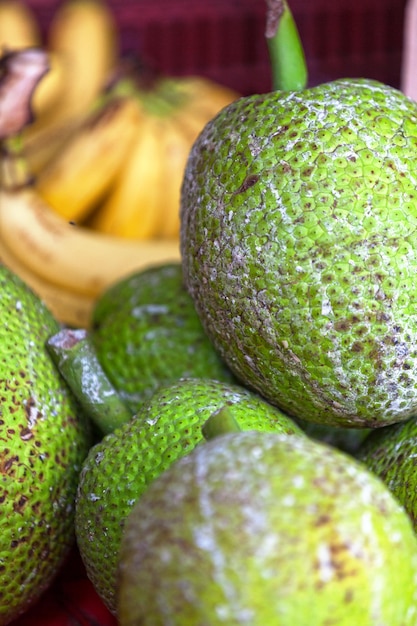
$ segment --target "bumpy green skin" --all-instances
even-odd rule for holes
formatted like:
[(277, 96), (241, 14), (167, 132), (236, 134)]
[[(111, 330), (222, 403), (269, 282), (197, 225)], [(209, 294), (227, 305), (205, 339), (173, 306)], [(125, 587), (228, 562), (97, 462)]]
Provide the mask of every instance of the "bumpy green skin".
[(152, 626), (168, 623), (172, 626), (192, 626), (196, 624), (238, 626), (260, 624), (266, 626), (327, 625), (348, 626), (414, 626), (417, 618), (417, 542), (410, 520), (382, 482), (353, 460), (339, 451), (305, 438), (255, 432), (245, 432), (222, 436), (198, 448), (175, 464), (152, 483), (127, 519), (120, 554), (119, 619), (121, 626)]
[(417, 421), (415, 416), (405, 422), (385, 427), (372, 432), (361, 445), (357, 453), (357, 458), (361, 461), (376, 475), (381, 479), (404, 507), (411, 519), (417, 533), (417, 467), (416, 463), (417, 449)]
[(184, 379), (164, 388), (160, 388), (142, 408), (133, 420), (106, 437), (92, 448), (82, 470), (76, 504), (76, 530), (78, 546), (89, 576), (98, 592), (110, 610), (114, 613), (116, 609), (115, 598), (118, 555), (124, 523), (134, 504), (154, 479), (177, 459), (187, 454), (203, 441), (202, 426), (211, 415), (226, 405), (242, 430), (252, 429), (293, 434), (304, 437), (303, 432), (286, 416), (258, 396), (239, 386), (207, 380)]
[(0, 504), (0, 626), (7, 624), (28, 608), (49, 585), (74, 542), (75, 496), (79, 473), (90, 444), (89, 427), (78, 412), (76, 404), (46, 351), (44, 344), (48, 337), (58, 330), (58, 324), (42, 303), (23, 283), (0, 264)]
[(230, 105), (205, 127), (192, 149), (184, 177), (181, 214), (181, 244), (184, 279), (209, 336), (236, 376), (288, 412), (301, 418), (334, 425), (379, 426), (407, 419), (417, 408), (417, 330), (414, 292), (417, 266), (417, 106), (398, 91), (373, 81), (344, 79), (292, 94), (282, 92), (246, 97)]
[(184, 377), (200, 377), (231, 381), (232, 375), (213, 347), (203, 329), (192, 300), (183, 285), (181, 264), (177, 263), (152, 267), (120, 281), (101, 296), (97, 303), (93, 314), (92, 333), (91, 338), (104, 372), (134, 413), (142, 404), (161, 385), (168, 384)]

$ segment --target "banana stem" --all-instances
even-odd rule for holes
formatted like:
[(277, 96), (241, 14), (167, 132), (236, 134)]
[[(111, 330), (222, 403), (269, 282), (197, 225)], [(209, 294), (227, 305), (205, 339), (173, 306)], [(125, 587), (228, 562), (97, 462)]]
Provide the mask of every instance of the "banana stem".
[(49, 68), (47, 53), (41, 49), (33, 48), (28, 48), (7, 53), (0, 57), (0, 141), (19, 133), (27, 125), (33, 121), (31, 106), (33, 94), (37, 85)]
[(202, 434), (207, 441), (221, 435), (241, 431), (240, 427), (233, 416), (232, 412), (228, 406), (223, 406), (222, 408), (212, 414), (202, 426)]
[(175, 82), (167, 79), (155, 80), (151, 88), (147, 88), (141, 87), (140, 82), (132, 77), (123, 78), (114, 83), (103, 95), (104, 99), (114, 97), (132, 97), (136, 98), (139, 105), (153, 115), (163, 117), (167, 117), (180, 107), (187, 98), (179, 91)]
[(33, 183), (33, 177), (28, 166), (27, 161), (23, 152), (21, 135), (19, 134), (3, 140), (0, 144), (0, 187), (9, 191), (16, 191)]
[(86, 414), (100, 430), (103, 435), (110, 433), (132, 418), (132, 414), (124, 403), (104, 372), (97, 358), (96, 353), (86, 330), (80, 329), (75, 330), (64, 328), (46, 342), (47, 348), (56, 366)]
[(273, 90), (296, 91), (306, 88), (308, 80), (308, 75), (305, 55), (297, 27), (291, 11), (286, 0), (267, 0), (267, 19), (265, 35), (267, 42), (271, 64)]

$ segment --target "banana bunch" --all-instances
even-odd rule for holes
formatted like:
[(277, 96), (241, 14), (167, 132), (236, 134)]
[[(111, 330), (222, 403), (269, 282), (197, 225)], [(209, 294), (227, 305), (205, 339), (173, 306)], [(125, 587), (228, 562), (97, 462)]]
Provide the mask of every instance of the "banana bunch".
[(64, 0), (58, 7), (51, 21), (43, 47), (48, 55), (50, 69), (40, 82), (33, 96), (32, 103), (33, 121), (24, 131), (22, 137), (29, 166), (34, 176), (61, 151), (63, 143), (69, 138), (93, 105), (109, 78), (115, 70), (119, 56), (119, 46), (117, 30), (113, 17), (106, 3), (100, 0)]
[[(93, 305), (99, 294), (118, 279), (145, 266), (159, 262), (179, 260), (179, 240), (152, 242), (127, 241), (118, 237), (106, 236), (78, 226), (57, 214), (36, 190), (18, 131), (26, 127), (29, 108), (25, 99), (29, 99), (45, 71), (46, 63), (42, 49), (29, 49), (3, 56), (0, 60), (0, 261), (9, 267), (40, 295), (60, 321), (71, 326), (88, 327)], [(113, 110), (131, 110), (121, 96), (117, 106), (112, 99)]]
[(65, 0), (59, 4), (50, 26), (46, 43), (42, 42), (36, 19), (22, 2), (0, 0), (0, 43), (5, 57), (11, 50), (39, 49), (46, 55), (49, 69), (39, 80), (31, 93), (30, 114), (19, 134), (19, 147), (4, 138), (0, 158), (0, 260), (22, 277), (47, 303), (59, 320), (68, 325), (88, 327), (92, 308), (97, 297), (112, 283), (131, 272), (153, 263), (179, 259), (179, 199), (183, 173), (191, 146), (204, 125), (222, 108), (239, 96), (235, 92), (206, 79), (195, 77), (174, 78), (158, 77), (144, 81), (142, 72), (121, 62), (117, 29), (105, 0)]
[(31, 7), (20, 0), (0, 0), (0, 54), (30, 47), (42, 47), (48, 54), (49, 70), (37, 87), (32, 99), (32, 124), (24, 130), (23, 139), (29, 166), (35, 174), (60, 151), (63, 140), (72, 134), (74, 129), (90, 108), (117, 65), (119, 54), (118, 32), (112, 14), (104, 0), (66, 0), (59, 4), (50, 24), (45, 42), (42, 37), (40, 26)]
[(102, 291), (122, 277), (132, 272), (158, 262), (179, 260), (179, 244), (177, 240), (165, 241), (129, 241), (119, 237), (103, 235), (71, 223), (60, 216), (45, 202), (24, 172), (20, 156), (3, 150), (0, 162), (2, 176), (0, 182), (0, 261), (9, 267), (40, 295), (58, 319), (65, 324), (77, 327), (88, 327), (94, 302)]
[(109, 192), (100, 202), (86, 222), (89, 227), (100, 232), (134, 239), (171, 238), (179, 236), (179, 214), (180, 192), (185, 165), (192, 145), (206, 123), (224, 107), (238, 97), (235, 92), (206, 79), (198, 77), (187, 77), (175, 78), (159, 77), (148, 87), (140, 86), (140, 80), (120, 82), (136, 101), (140, 112), (141, 120), (124, 164), (120, 169)]
[(140, 240), (158, 238), (177, 238), (179, 233), (179, 205), (182, 177), (191, 146), (206, 123), (221, 109), (237, 97), (236, 93), (207, 79), (198, 77), (167, 78), (159, 76), (150, 86), (142, 87), (140, 72), (121, 71), (117, 79), (105, 91), (92, 111), (74, 131), (50, 163), (37, 172), (36, 185), (41, 196), (62, 216), (99, 232)]

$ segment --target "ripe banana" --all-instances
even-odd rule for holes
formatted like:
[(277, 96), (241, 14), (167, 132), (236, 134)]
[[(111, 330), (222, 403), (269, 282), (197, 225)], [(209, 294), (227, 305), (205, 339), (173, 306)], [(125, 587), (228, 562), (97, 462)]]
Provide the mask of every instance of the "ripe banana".
[(105, 0), (67, 0), (58, 7), (53, 18), (48, 33), (48, 49), (62, 57), (67, 66), (67, 93), (62, 103), (61, 116), (65, 110), (70, 117), (78, 112), (82, 113), (93, 103), (116, 66), (119, 52), (117, 31), (113, 16)]
[(64, 63), (62, 57), (57, 54), (52, 52), (48, 52), (48, 59), (49, 69), (37, 86), (33, 95), (31, 106), (34, 119), (39, 119), (52, 114), (54, 109), (58, 104), (65, 91), (66, 85), (66, 68)]
[[(31, 182), (32, 177), (21, 149), (18, 133), (25, 128), (29, 118), (27, 102), (30, 98), (33, 86), (46, 69), (46, 55), (41, 49), (32, 48), (2, 56), (0, 78), (0, 262), (4, 263), (19, 275), (40, 295), (62, 323), (77, 326), (88, 326), (92, 307), (97, 297), (109, 286), (128, 274), (153, 264), (180, 259), (179, 241), (139, 242), (99, 234), (73, 225), (60, 216), (45, 202)], [(22, 110), (15, 114), (18, 107)]]
[(98, 296), (113, 283), (132, 272), (153, 264), (179, 260), (179, 241), (137, 242), (100, 234), (72, 224), (55, 213), (39, 194), (30, 181), (30, 174), (25, 167), (25, 163), (13, 137), (1, 144), (0, 161), (0, 260), (23, 279), (39, 294), (61, 322), (70, 325), (88, 327), (92, 309)]
[(89, 328), (90, 324), (91, 316), (95, 301), (95, 298), (80, 294), (74, 292), (55, 285), (44, 279), (32, 271), (29, 265), (21, 263), (14, 253), (9, 251), (0, 236), (0, 263), (8, 267), (24, 281), (43, 300), (54, 315), (61, 323), (78, 328)]
[(128, 238), (138, 239), (179, 237), (179, 210), (180, 192), (185, 166), (191, 146), (205, 125), (222, 108), (238, 97), (238, 93), (205, 79), (195, 77), (175, 79), (159, 78), (150, 90), (141, 86), (140, 79), (131, 86), (131, 91), (143, 113), (143, 120), (132, 149), (129, 153), (127, 163), (116, 179), (112, 191), (88, 221), (90, 227), (100, 232), (111, 233)]
[[(169, 118), (161, 138), (160, 150), (162, 155), (161, 164), (163, 168), (164, 192), (163, 206), (161, 207), (158, 231), (158, 235), (163, 238), (170, 238), (177, 237), (180, 229), (180, 217), (179, 213), (180, 201), (180, 194), (184, 171), (190, 150), (190, 147), (197, 136), (198, 131), (189, 126), (178, 124), (178, 120), (174, 118)], [(198, 126), (198, 130), (202, 130), (203, 124)]]
[[(36, 146), (40, 144), (44, 146), (42, 163), (54, 158), (59, 148), (59, 137), (68, 138), (67, 129), (73, 125), (77, 125), (92, 105), (116, 67), (119, 52), (117, 31), (111, 11), (104, 0), (67, 0), (58, 6), (50, 25), (46, 47), (56, 65), (56, 73), (61, 72), (64, 76), (64, 87), (59, 97), (47, 111), (38, 113), (33, 124), (24, 131), (23, 139), (29, 158), (37, 152)], [(48, 143), (44, 138), (52, 135), (56, 139), (57, 145), (52, 142), (51, 153), (48, 159), (46, 147)], [(33, 170), (42, 169), (39, 165)]]
[(179, 216), (180, 193), (184, 171), (191, 147), (197, 137), (208, 121), (216, 115), (220, 110), (238, 97), (237, 93), (206, 79), (202, 79), (198, 77), (183, 77), (180, 82), (167, 79), (168, 88), (178, 90), (183, 100), (182, 105), (176, 108), (170, 117), (162, 142), (162, 147), (165, 151), (163, 158), (166, 169), (164, 178), (165, 182), (165, 208), (158, 232), (159, 236), (168, 238), (178, 236), (180, 223)]
[(40, 29), (33, 11), (27, 4), (18, 0), (0, 0), (0, 52), (31, 47), (40, 46), (42, 41)]
[[(42, 37), (40, 27), (35, 14), (28, 4), (18, 1), (0, 0), (0, 54), (15, 50), (19, 50), (27, 48), (38, 48), (42, 46)], [(47, 114), (56, 103), (64, 87), (64, 78), (63, 63), (58, 55), (51, 53), (48, 60), (49, 71), (42, 79), (37, 87), (32, 99), (32, 110), (35, 117)]]
[(50, 128), (44, 127), (41, 132), (31, 136), (29, 135), (31, 127), (24, 129), (22, 133), (22, 143), (28, 168), (32, 173), (36, 177), (51, 163), (59, 156), (64, 146), (83, 123), (85, 119), (81, 118), (68, 120), (61, 124), (53, 125), (52, 123)]
[(160, 261), (179, 260), (179, 241), (147, 241), (137, 242), (100, 234), (67, 222), (55, 213), (31, 187), (14, 190), (0, 189), (0, 233), (1, 241), (20, 263), (31, 268), (34, 273), (53, 284), (87, 296), (96, 297), (112, 283), (131, 272)]
[(118, 172), (126, 165), (128, 152), (141, 121), (140, 111), (135, 100), (131, 97), (106, 99), (104, 105), (87, 117), (63, 146), (52, 162), (41, 171), (36, 180), (36, 188), (45, 201), (60, 215), (69, 220), (79, 221), (84, 219), (109, 190)]
[(162, 175), (159, 165), (161, 158), (161, 140), (167, 124), (165, 117), (147, 116), (143, 120), (136, 134), (133, 145), (127, 156), (126, 162), (115, 181), (112, 191), (89, 222), (89, 226), (101, 233), (113, 233), (117, 236), (140, 240), (145, 240), (156, 236), (161, 217), (161, 201), (166, 181)]

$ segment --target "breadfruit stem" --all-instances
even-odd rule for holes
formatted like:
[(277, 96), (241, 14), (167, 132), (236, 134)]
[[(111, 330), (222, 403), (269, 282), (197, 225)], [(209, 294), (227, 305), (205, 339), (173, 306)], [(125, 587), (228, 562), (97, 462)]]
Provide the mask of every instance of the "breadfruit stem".
[(232, 412), (228, 406), (223, 406), (222, 408), (212, 414), (202, 426), (202, 434), (206, 440), (210, 440), (220, 435), (241, 431), (240, 427), (233, 416)]
[(271, 64), (272, 76), (272, 85), (274, 90), (297, 91), (305, 88), (308, 81), (308, 73), (304, 51), (296, 24), (288, 4), (286, 0), (267, 0), (267, 18), (265, 34), (267, 42)]
[(105, 374), (99, 362), (94, 348), (86, 330), (82, 329), (75, 330), (64, 328), (47, 341), (46, 346), (55, 364), (85, 413), (98, 428), (103, 435), (110, 433), (130, 419), (132, 414)]

